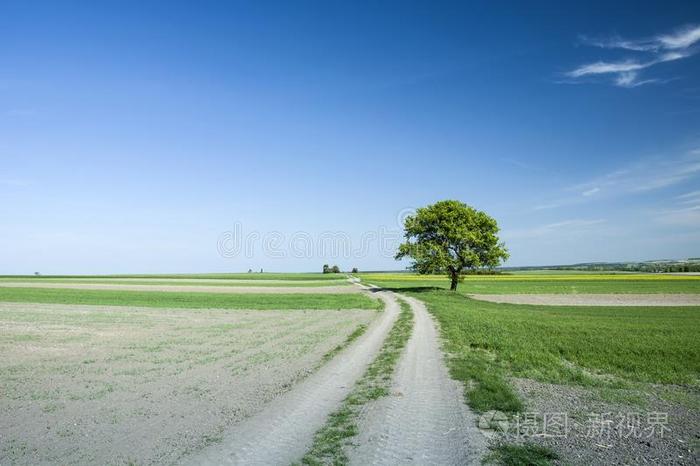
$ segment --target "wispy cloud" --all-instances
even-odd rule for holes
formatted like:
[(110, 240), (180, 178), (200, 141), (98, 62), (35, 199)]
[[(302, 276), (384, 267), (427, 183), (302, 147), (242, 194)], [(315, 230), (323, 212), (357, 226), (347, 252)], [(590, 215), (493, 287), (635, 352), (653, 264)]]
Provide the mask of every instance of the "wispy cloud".
[(657, 223), (674, 226), (691, 226), (693, 227), (700, 226), (700, 199), (697, 204), (686, 207), (676, 208), (671, 208), (657, 211), (654, 218)]
[[(637, 194), (674, 186), (700, 177), (700, 150), (694, 150), (674, 158), (664, 157), (646, 158), (611, 172), (571, 186), (566, 189), (566, 194), (560, 198), (543, 203), (534, 207), (534, 210), (545, 210), (619, 196)], [(692, 193), (700, 197), (700, 191), (686, 194), (687, 200), (692, 199)]]
[(565, 234), (570, 235), (584, 233), (593, 229), (593, 227), (606, 223), (606, 219), (571, 219), (564, 221), (542, 225), (530, 228), (507, 231), (503, 231), (503, 236), (508, 239), (525, 238), (538, 238), (554, 234)]
[(585, 77), (612, 75), (614, 84), (621, 87), (636, 87), (641, 85), (661, 81), (657, 79), (639, 79), (641, 71), (659, 64), (683, 59), (694, 55), (697, 51), (696, 43), (700, 42), (700, 26), (691, 25), (682, 27), (669, 34), (658, 35), (650, 38), (635, 40), (629, 40), (618, 37), (603, 39), (592, 39), (585, 36), (580, 37), (583, 43), (592, 46), (608, 49), (619, 49), (643, 54), (642, 57), (625, 59), (620, 61), (600, 61), (582, 65), (564, 74), (576, 80)]
[(663, 188), (683, 182), (700, 175), (700, 151), (692, 151), (676, 158), (646, 158), (626, 167), (569, 188), (573, 191), (580, 192), (582, 196), (590, 196), (593, 189), (595, 194), (617, 194), (643, 192)]
[(655, 221), (662, 224), (676, 226), (691, 226), (695, 227), (700, 226), (700, 190), (695, 190), (675, 197), (672, 204), (668, 207), (664, 209), (658, 210), (653, 213)]
[(591, 196), (599, 192), (600, 190), (600, 188), (598, 187), (594, 187), (590, 189), (582, 192), (581, 194), (584, 196)]
[(700, 190), (696, 190), (698, 191), (694, 191), (675, 197), (681, 204), (700, 204)]

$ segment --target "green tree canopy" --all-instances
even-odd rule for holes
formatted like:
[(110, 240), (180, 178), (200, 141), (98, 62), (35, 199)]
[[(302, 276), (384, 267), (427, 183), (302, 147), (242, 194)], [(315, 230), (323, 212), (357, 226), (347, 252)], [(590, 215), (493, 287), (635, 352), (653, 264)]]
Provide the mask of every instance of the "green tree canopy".
[(451, 280), (451, 290), (456, 290), (458, 282), (465, 271), (483, 268), (494, 268), (509, 257), (507, 250), (498, 237), (499, 228), (495, 219), (485, 213), (456, 200), (445, 200), (416, 210), (416, 214), (406, 217), (404, 224), (406, 242), (401, 244), (395, 257), (398, 260), (408, 256), (413, 260), (411, 268), (421, 274), (436, 273), (447, 273)]

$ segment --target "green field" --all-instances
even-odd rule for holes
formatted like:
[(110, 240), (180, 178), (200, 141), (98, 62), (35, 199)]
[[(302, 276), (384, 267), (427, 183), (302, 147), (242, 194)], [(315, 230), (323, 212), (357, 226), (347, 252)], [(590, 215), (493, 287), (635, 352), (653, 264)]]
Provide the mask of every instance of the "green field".
[(11, 283), (15, 282), (28, 283), (50, 283), (73, 284), (104, 284), (135, 285), (172, 286), (236, 286), (247, 287), (251, 286), (260, 287), (304, 287), (337, 286), (350, 285), (346, 279), (324, 280), (317, 279), (309, 280), (287, 280), (273, 279), (267, 280), (257, 279), (253, 280), (241, 279), (202, 278), (198, 279), (172, 279), (161, 278), (157, 279), (147, 278), (75, 278), (33, 277), (27, 278), (5, 277), (0, 279), (0, 283)]
[(237, 279), (254, 280), (336, 280), (345, 278), (346, 275), (342, 273), (336, 274), (310, 273), (203, 273), (201, 274), (124, 274), (100, 275), (0, 275), (0, 279), (10, 278), (15, 279), (49, 279), (53, 278), (60, 279), (109, 279), (122, 278), (126, 279), (131, 278), (166, 279), (229, 279), (233, 280)]
[[(529, 274), (495, 275), (469, 275), (458, 285), (458, 291), (467, 294), (524, 294), (615, 293), (700, 293), (700, 276), (687, 276), (643, 274), (563, 274)], [(449, 281), (445, 276), (433, 275), (367, 273), (358, 275), (363, 282), (375, 284), (389, 288), (423, 287), (428, 288), (449, 288)]]
[[(366, 281), (411, 295), (425, 302), (440, 324), (453, 377), (468, 383), (468, 397), (470, 405), (479, 412), (494, 409), (512, 412), (522, 410), (522, 402), (515, 395), (506, 379), (511, 376), (529, 378), (544, 382), (615, 388), (641, 383), (675, 384), (697, 386), (700, 375), (700, 307), (611, 307), (543, 306), (499, 304), (473, 300), (460, 293), (453, 293), (435, 286), (440, 282), (432, 277), (427, 280), (378, 280), (376, 275), (363, 275)], [(493, 278), (481, 281), (488, 290), (480, 292), (502, 293), (525, 285), (518, 281), (502, 281)], [(693, 280), (648, 280), (634, 281), (652, 285), (661, 292), (670, 292), (663, 287), (679, 283), (694, 290)], [(612, 280), (606, 284), (606, 292), (629, 292), (630, 280)], [(553, 282), (541, 278), (535, 284), (550, 290)], [(585, 287), (589, 280), (579, 280), (574, 286)]]
[(0, 302), (15, 302), (130, 306), (169, 308), (214, 309), (253, 309), (257, 310), (274, 309), (379, 309), (383, 303), (359, 293), (325, 294), (235, 294), (191, 292), (127, 291), (37, 288), (20, 288), (0, 287)]

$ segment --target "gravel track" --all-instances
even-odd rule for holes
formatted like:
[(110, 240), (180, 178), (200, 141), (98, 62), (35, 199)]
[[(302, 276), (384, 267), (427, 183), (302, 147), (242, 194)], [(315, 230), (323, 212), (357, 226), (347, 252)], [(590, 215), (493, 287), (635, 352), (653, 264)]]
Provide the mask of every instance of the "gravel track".
[(328, 415), (338, 407), (351, 390), (355, 382), (364, 372), (369, 363), (373, 360), (399, 313), (399, 305), (389, 292), (376, 292), (378, 296), (386, 302), (386, 308), (380, 317), (374, 321), (362, 336), (323, 367), (280, 397), (272, 401), (257, 414), (235, 425), (224, 433), (223, 441), (202, 450), (185, 459), (182, 464), (205, 465), (235, 464), (248, 465), (286, 465), (299, 460), (311, 446), (315, 432), (324, 424)]
[(16, 282), (0, 282), (0, 287), (19, 288), (41, 288), (64, 289), (109, 290), (137, 291), (172, 292), (182, 292), (239, 294), (246, 293), (273, 294), (327, 294), (350, 293), (362, 291), (359, 287), (339, 285), (338, 286), (294, 287), (244, 286), (200, 286), (129, 284), (75, 283), (64, 283)]
[(700, 294), (499, 294), (469, 294), (470, 298), (497, 303), (568, 306), (700, 306)]
[(359, 436), (349, 450), (350, 463), (356, 465), (385, 465), (430, 464), (453, 465), (480, 464), (481, 458), (486, 451), (486, 439), (476, 427), (476, 419), (464, 402), (462, 385), (450, 378), (441, 350), (436, 326), (422, 302), (406, 297), (414, 312), (414, 331), (396, 368), (391, 394), (368, 406), (359, 423)]

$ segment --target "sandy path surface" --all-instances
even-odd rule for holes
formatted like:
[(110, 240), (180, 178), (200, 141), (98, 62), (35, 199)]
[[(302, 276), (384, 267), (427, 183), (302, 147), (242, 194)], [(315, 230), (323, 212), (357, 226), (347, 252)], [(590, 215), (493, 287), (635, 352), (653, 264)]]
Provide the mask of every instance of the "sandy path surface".
[(499, 303), (545, 305), (592, 306), (700, 306), (700, 294), (505, 294), (501, 295), (479, 294), (471, 294), (470, 297), (480, 300)]
[(462, 385), (450, 378), (443, 357), (435, 324), (422, 302), (411, 298), (407, 298), (414, 312), (414, 331), (396, 369), (391, 395), (381, 399), (369, 406), (359, 424), (359, 435), (349, 453), (350, 463), (356, 465), (395, 465), (420, 464), (459, 465), (478, 464), (486, 449), (486, 439), (477, 429), (475, 415), (469, 410), (464, 401)]
[(47, 288), (99, 290), (149, 291), (166, 292), (235, 293), (285, 294), (331, 294), (360, 292), (360, 288), (353, 286), (342, 286), (295, 287), (245, 286), (194, 286), (130, 284), (76, 283), (10, 282), (0, 282), (0, 287), (19, 288)]
[(324, 424), (328, 415), (337, 408), (377, 353), (399, 312), (399, 306), (388, 292), (377, 292), (378, 296), (386, 302), (386, 309), (379, 318), (374, 321), (362, 336), (328, 363), (284, 395), (272, 401), (259, 413), (234, 426), (224, 433), (223, 441), (207, 448), (186, 459), (183, 464), (201, 465), (206, 464), (216, 465), (225, 464), (256, 465), (286, 465), (299, 460), (311, 446), (315, 432)]

